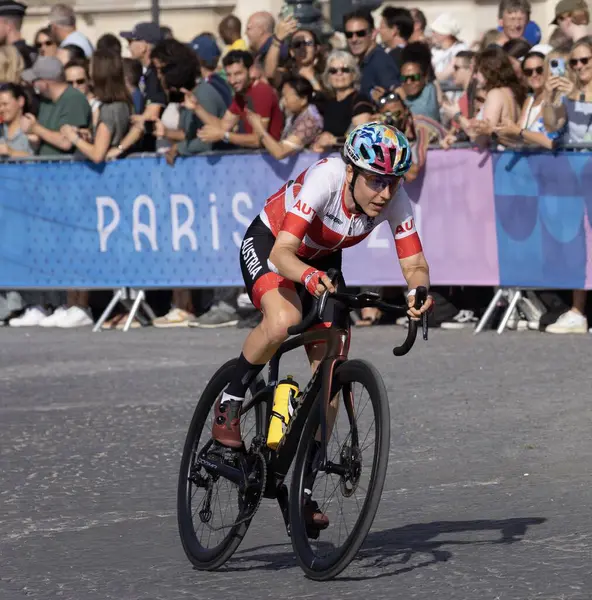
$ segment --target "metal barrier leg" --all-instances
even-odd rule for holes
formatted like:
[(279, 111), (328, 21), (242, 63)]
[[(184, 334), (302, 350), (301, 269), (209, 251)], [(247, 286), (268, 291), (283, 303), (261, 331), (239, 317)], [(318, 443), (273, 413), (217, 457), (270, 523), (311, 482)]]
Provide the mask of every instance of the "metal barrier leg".
[(112, 299), (107, 307), (95, 325), (93, 329), (93, 333), (99, 332), (105, 322), (111, 315), (116, 306), (122, 299), (125, 293), (125, 288), (121, 288), (116, 292), (115, 292)]
[(147, 302), (145, 298), (145, 292), (144, 294), (144, 298), (141, 304), (141, 306), (144, 311), (149, 318), (151, 322), (155, 320), (157, 317), (151, 307)]
[(485, 312), (477, 326), (474, 331), (475, 335), (481, 332), (491, 317), (500, 299), (501, 299), (505, 292), (503, 288), (497, 289), (497, 291)]
[(137, 313), (141, 303), (145, 300), (145, 293), (143, 290), (139, 290), (135, 299), (132, 306), (122, 332), (127, 332), (130, 328), (133, 321)]
[(520, 290), (516, 290), (501, 321), (497, 331), (498, 334), (501, 335), (506, 327), (508, 322), (518, 303), (518, 302), (522, 297), (522, 293)]

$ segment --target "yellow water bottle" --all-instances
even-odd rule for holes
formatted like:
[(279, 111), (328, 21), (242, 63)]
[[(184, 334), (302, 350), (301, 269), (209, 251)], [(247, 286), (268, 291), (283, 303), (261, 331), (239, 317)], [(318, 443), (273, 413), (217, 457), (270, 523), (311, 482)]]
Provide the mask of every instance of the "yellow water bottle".
[(287, 378), (279, 382), (276, 387), (272, 412), (268, 433), (267, 442), (268, 447), (274, 450), (276, 449), (286, 430), (292, 412), (296, 397), (300, 391), (298, 385), (294, 380), (290, 374)]

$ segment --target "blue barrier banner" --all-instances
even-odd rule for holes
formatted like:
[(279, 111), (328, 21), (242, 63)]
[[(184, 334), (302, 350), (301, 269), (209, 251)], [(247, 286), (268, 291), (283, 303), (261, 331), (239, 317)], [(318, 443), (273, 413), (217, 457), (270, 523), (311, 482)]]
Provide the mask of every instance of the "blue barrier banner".
[(246, 228), (261, 209), (266, 198), (282, 186), (293, 173), (299, 173), (318, 159), (318, 155), (306, 153), (279, 163), (267, 155), (222, 155), (179, 159), (173, 169), (161, 158), (128, 159), (96, 166), (88, 163), (40, 163), (3, 165), (0, 189), (0, 284), (3, 288), (64, 287), (74, 288), (235, 286), (243, 284), (238, 259), (238, 249)]
[[(237, 253), (246, 228), (260, 211), (266, 198), (318, 159), (316, 154), (304, 153), (280, 162), (264, 154), (202, 156), (179, 160), (173, 169), (161, 158), (127, 159), (97, 166), (83, 162), (2, 164), (0, 190), (0, 287), (6, 289), (35, 288), (78, 288), (82, 289), (126, 287), (149, 288), (242, 286)], [(548, 288), (592, 288), (592, 155), (588, 153), (535, 154), (503, 153), (492, 157), (470, 150), (430, 151), (425, 172), (409, 189), (434, 284), (495, 285)], [(344, 256), (344, 271), (349, 283), (360, 285), (392, 285), (402, 283), (390, 233), (383, 226)]]
[(568, 152), (555, 155), (506, 152), (494, 155), (494, 183), (500, 282), (502, 286), (546, 288), (592, 289), (592, 153)]

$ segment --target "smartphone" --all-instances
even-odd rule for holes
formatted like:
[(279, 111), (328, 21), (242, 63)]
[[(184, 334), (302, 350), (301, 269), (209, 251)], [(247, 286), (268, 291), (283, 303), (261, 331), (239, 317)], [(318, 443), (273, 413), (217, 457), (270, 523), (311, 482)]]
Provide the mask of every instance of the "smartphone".
[(552, 76), (559, 77), (564, 77), (566, 73), (566, 69), (565, 60), (562, 58), (552, 58), (549, 63), (550, 67), (550, 72)]
[(153, 135), (154, 133), (154, 129), (155, 125), (154, 121), (145, 121), (144, 124), (144, 133), (147, 135)]

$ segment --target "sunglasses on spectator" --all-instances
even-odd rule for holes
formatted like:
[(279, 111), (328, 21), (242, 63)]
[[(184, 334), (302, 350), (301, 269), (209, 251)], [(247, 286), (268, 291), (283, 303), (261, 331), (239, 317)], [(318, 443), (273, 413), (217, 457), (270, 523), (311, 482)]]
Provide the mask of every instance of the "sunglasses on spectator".
[(530, 77), (534, 74), (541, 75), (544, 73), (544, 68), (543, 66), (539, 66), (535, 68), (523, 68), (523, 70), (524, 74), (528, 77)]
[(584, 57), (582, 58), (574, 58), (569, 60), (569, 66), (573, 68), (576, 67), (580, 62), (583, 66), (587, 65), (592, 57)]
[(291, 47), (294, 49), (299, 49), (305, 47), (311, 47), (315, 46), (315, 42), (312, 40), (297, 40), (293, 42), (292, 41)]
[(418, 73), (414, 73), (416, 74), (407, 75), (403, 75), (401, 78), (402, 82), (405, 83), (411, 81), (415, 82), (419, 82), (420, 81), (422, 76)]
[(55, 45), (55, 44), (53, 41), (49, 40), (47, 41), (41, 41), (36, 43), (35, 46), (38, 50), (39, 49), (43, 47), (49, 47)]
[(344, 74), (350, 74), (352, 70), (351, 69), (350, 67), (331, 67), (327, 70), (329, 74), (334, 75), (339, 73)]
[(345, 35), (347, 39), (351, 39), (355, 37), (362, 38), (366, 37), (369, 32), (366, 28), (365, 30), (362, 30), (345, 32)]
[(83, 85), (87, 83), (87, 79), (85, 78), (81, 79), (66, 80), (68, 84), (73, 86), (76, 85)]

